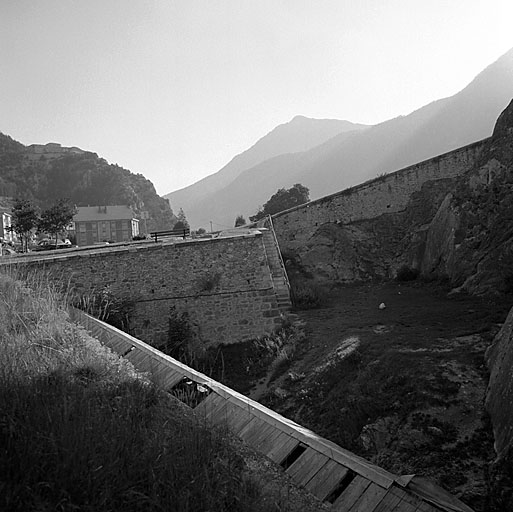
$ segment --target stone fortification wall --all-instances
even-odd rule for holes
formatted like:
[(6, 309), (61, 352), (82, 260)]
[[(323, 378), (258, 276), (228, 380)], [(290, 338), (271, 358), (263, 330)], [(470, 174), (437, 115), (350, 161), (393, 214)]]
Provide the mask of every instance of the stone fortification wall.
[(420, 190), (425, 182), (458, 176), (471, 169), (480, 154), (487, 139), (480, 141), (386, 175), (373, 180), (280, 213), (273, 216), (274, 227), (282, 250), (295, 249), (304, 246), (318, 227), (326, 223), (346, 224), (355, 221), (374, 218), (386, 213), (394, 213), (404, 210), (412, 194)]
[(71, 282), (77, 293), (86, 296), (109, 289), (114, 296), (125, 298), (135, 303), (135, 311), (132, 318), (133, 334), (152, 344), (157, 345), (166, 339), (170, 307), (175, 306), (178, 312), (187, 311), (192, 325), (204, 344), (234, 343), (261, 336), (275, 329), (282, 322), (261, 232), (248, 235), (226, 238), (189, 241), (174, 243), (132, 245), (29, 257), (19, 259)]

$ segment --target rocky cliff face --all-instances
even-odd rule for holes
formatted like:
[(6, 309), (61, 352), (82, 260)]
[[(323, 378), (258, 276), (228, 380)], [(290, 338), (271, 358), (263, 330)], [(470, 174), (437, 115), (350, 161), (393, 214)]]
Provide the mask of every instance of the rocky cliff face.
[(508, 510), (513, 509), (513, 374), (510, 370), (513, 366), (513, 309), (512, 309), (493, 343), (486, 352), (486, 361), (490, 372), (490, 376), (486, 396), (485, 405), (492, 422), (495, 442), (494, 447), (498, 457), (490, 468), (490, 479), (491, 495), (496, 497), (497, 501), (508, 504)]
[(498, 119), (492, 136), (487, 142), (483, 151), (474, 168), (457, 182), (454, 191), (444, 200), (429, 227), (424, 255), (421, 266), (421, 272), (426, 275), (445, 274), (450, 278), (454, 286), (459, 286), (472, 293), (508, 293), (513, 291), (513, 270), (511, 266), (513, 251), (513, 100)]

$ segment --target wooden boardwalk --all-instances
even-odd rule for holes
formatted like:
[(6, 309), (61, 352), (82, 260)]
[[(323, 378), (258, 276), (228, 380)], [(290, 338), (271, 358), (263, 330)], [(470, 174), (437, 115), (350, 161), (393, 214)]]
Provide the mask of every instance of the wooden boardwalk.
[(473, 512), (470, 508), (440, 488), (414, 475), (398, 477), (378, 467), (235, 391), (177, 361), (145, 343), (78, 310), (73, 310), (72, 317), (95, 337), (115, 352), (131, 361), (138, 370), (151, 373), (159, 386), (166, 390), (170, 390), (185, 378), (208, 389), (208, 395), (193, 410), (209, 424), (228, 428), (256, 450), (283, 467), (296, 483), (306, 489), (326, 503), (330, 503), (333, 511), (348, 512)]

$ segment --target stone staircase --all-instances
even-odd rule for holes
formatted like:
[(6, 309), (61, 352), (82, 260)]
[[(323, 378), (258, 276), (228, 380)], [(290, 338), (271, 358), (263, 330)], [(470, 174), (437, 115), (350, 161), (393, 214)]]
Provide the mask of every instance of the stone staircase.
[(290, 295), (290, 287), (285, 268), (274, 232), (272, 224), (268, 222), (262, 231), (263, 235), (263, 241), (268, 261), (278, 306), (280, 311), (287, 312), (291, 309), (292, 305)]

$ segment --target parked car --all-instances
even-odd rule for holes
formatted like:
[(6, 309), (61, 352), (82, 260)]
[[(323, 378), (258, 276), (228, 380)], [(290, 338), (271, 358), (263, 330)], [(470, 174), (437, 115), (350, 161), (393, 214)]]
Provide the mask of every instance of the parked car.
[(58, 240), (56, 245), (55, 240), (44, 239), (39, 242), (36, 246), (32, 247), (31, 251), (35, 252), (42, 251), (58, 249), (64, 249), (73, 247), (71, 243), (68, 239), (62, 240)]
[(16, 255), (16, 253), (15, 249), (11, 246), (7, 244), (2, 244), (0, 251), (0, 256), (11, 256)]

